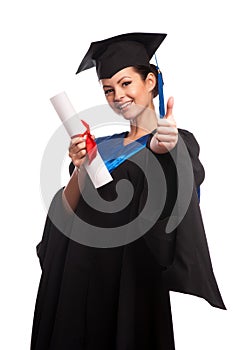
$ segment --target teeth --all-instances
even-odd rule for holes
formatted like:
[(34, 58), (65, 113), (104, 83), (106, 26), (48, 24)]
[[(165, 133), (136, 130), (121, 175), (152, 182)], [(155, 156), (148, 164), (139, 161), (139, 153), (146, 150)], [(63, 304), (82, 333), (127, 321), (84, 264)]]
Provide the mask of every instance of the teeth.
[(124, 105), (119, 106), (119, 108), (120, 110), (126, 107), (131, 104), (131, 102), (127, 102), (127, 103), (122, 104)]

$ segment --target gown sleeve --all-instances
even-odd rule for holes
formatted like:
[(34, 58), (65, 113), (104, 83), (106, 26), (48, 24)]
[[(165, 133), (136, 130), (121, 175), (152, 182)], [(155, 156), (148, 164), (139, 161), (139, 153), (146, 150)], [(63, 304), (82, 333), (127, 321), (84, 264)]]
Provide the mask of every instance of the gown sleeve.
[(201, 185), (204, 180), (205, 176), (205, 173), (204, 168), (199, 158), (200, 148), (200, 147), (196, 139), (192, 133), (186, 130), (182, 129), (177, 129), (179, 130), (179, 134), (182, 138), (185, 143), (191, 159), (193, 168), (194, 177), (195, 183), (197, 188)]
[[(178, 129), (179, 133), (179, 139), (182, 138), (190, 156), (193, 174), (193, 185), (191, 189), (191, 198), (186, 213), (181, 221), (172, 233), (170, 247), (167, 241), (168, 239), (165, 230), (168, 217), (171, 213), (172, 208), (168, 206), (168, 209), (164, 216), (156, 223), (161, 227), (159, 237), (163, 237), (166, 244), (162, 247), (165, 253), (171, 252), (169, 258), (166, 262), (163, 274), (164, 283), (168, 290), (190, 294), (206, 299), (212, 306), (223, 309), (226, 309), (217, 284), (212, 265), (206, 236), (199, 204), (197, 189), (203, 181), (205, 176), (204, 168), (199, 159), (199, 154), (200, 148), (193, 134), (184, 129)], [(174, 172), (169, 172), (172, 166), (172, 160), (168, 153), (164, 155), (156, 155), (160, 160), (165, 172), (167, 172), (167, 178), (174, 176)], [(182, 155), (179, 154), (179, 147), (176, 146), (173, 151), (173, 159), (178, 159), (185, 169), (187, 159), (182, 159)], [(170, 180), (170, 200), (173, 205), (176, 200), (174, 196), (175, 192), (171, 190), (172, 185), (176, 187), (177, 179)], [(158, 248), (162, 238), (155, 240), (157, 234), (154, 230), (154, 244), (150, 247), (155, 250), (155, 255), (158, 254)], [(149, 245), (153, 240), (147, 242)]]
[(41, 241), (37, 244), (36, 249), (37, 255), (39, 259), (40, 264), (42, 271), (46, 265), (47, 266), (50, 259), (54, 253), (58, 252), (60, 246), (65, 246), (67, 243), (71, 226), (73, 221), (73, 214), (67, 211), (63, 203), (62, 195), (64, 187), (63, 187), (57, 191), (52, 200), (46, 217), (43, 233)]
[[(175, 163), (171, 154), (168, 152), (164, 154), (154, 154), (163, 172), (163, 176), (165, 177), (166, 185), (166, 197), (163, 209), (157, 221), (151, 228), (144, 236), (144, 238), (148, 247), (152, 253), (157, 263), (164, 269), (168, 268), (172, 263), (174, 259), (175, 248), (176, 240), (176, 229), (175, 229), (167, 235), (165, 231), (171, 214), (176, 201), (177, 193), (177, 173)], [(147, 148), (151, 149), (149, 145), (152, 137), (153, 137), (153, 132), (149, 137), (147, 143)], [(146, 165), (148, 169), (146, 171), (151, 167), (151, 161), (148, 161)], [(173, 154), (177, 152), (176, 150), (173, 150)]]

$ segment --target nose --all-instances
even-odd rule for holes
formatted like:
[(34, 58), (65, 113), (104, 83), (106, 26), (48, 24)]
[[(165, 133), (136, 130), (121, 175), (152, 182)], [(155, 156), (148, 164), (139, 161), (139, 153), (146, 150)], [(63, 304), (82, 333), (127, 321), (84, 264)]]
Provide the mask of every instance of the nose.
[(114, 102), (118, 102), (123, 99), (124, 95), (125, 97), (124, 93), (124, 90), (120, 87), (116, 87), (118, 88), (115, 88), (114, 98)]

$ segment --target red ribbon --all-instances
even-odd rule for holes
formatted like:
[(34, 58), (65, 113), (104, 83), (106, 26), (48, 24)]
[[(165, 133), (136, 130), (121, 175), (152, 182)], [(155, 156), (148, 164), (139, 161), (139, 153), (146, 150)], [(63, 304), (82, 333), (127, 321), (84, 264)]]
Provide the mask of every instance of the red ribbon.
[(95, 141), (94, 141), (90, 132), (90, 128), (88, 124), (83, 120), (81, 120), (81, 121), (86, 128), (86, 130), (84, 133), (73, 136), (72, 138), (75, 137), (79, 136), (80, 137), (84, 137), (86, 134), (86, 145), (87, 153), (89, 161), (89, 164), (91, 164), (92, 160), (96, 157), (97, 153), (97, 146)]

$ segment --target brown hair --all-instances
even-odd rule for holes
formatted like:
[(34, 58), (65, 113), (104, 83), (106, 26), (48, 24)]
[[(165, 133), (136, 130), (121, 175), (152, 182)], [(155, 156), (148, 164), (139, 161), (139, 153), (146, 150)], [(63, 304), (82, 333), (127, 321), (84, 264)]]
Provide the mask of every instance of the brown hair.
[(142, 65), (137, 65), (133, 66), (133, 68), (135, 71), (135, 72), (139, 74), (143, 80), (145, 80), (148, 74), (152, 72), (155, 75), (156, 79), (156, 84), (153, 90), (152, 89), (152, 94), (153, 98), (157, 96), (158, 94), (158, 73), (155, 65), (151, 64), (150, 65), (149, 67)]

